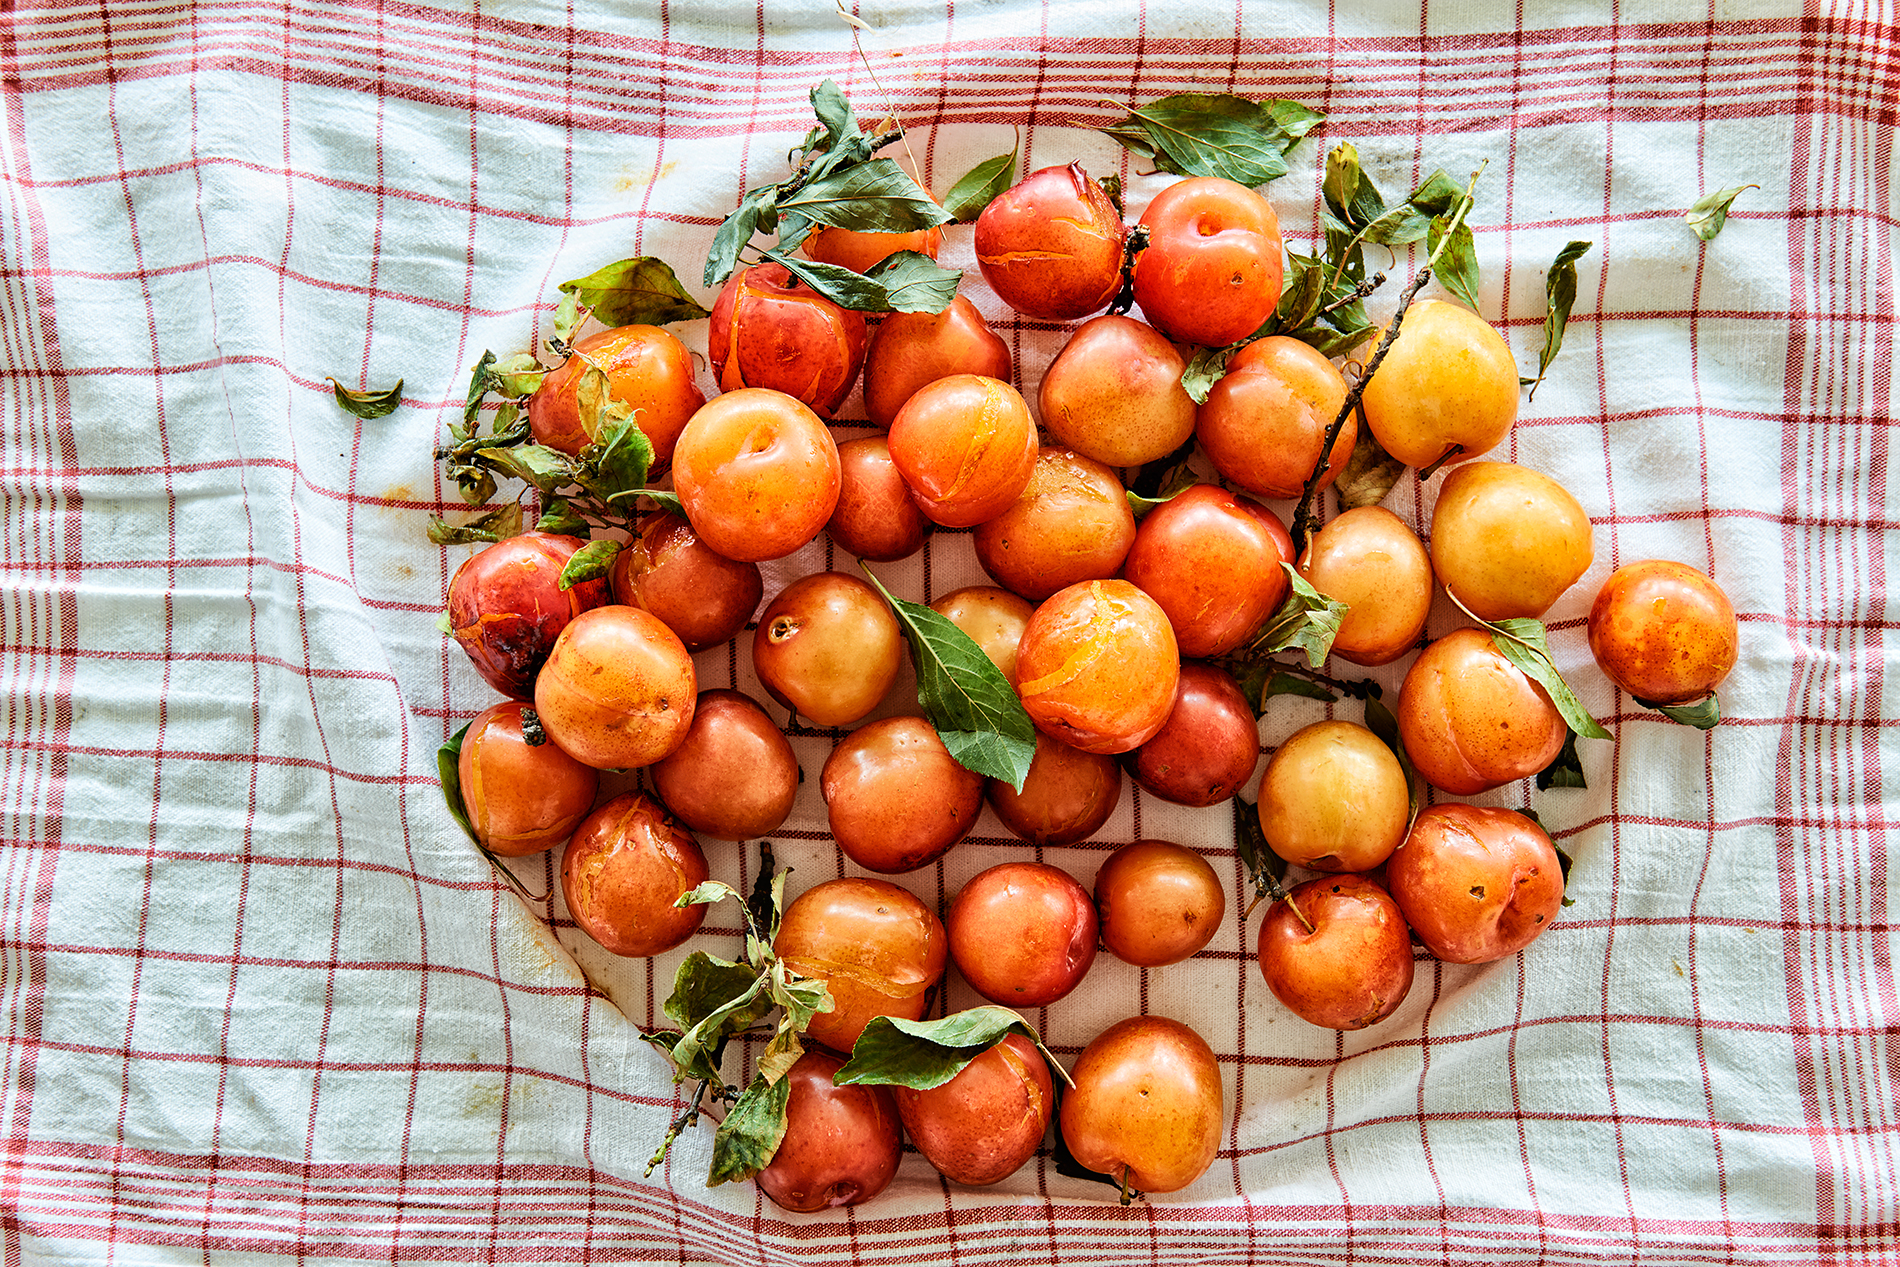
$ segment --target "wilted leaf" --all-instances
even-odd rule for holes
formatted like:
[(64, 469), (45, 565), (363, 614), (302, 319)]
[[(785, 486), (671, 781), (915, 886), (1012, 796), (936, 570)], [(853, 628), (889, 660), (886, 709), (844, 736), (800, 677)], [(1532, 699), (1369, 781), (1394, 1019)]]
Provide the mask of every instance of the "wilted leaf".
[(1005, 781), (1020, 792), (1035, 751), (1035, 729), (1009, 681), (967, 633), (927, 606), (895, 598), (867, 568), (863, 570), (893, 609), (908, 641), (918, 680), (918, 700), (955, 760), (974, 772)]
[(710, 314), (681, 285), (671, 267), (657, 257), (643, 256), (614, 262), (583, 278), (561, 283), (561, 292), (575, 295), (581, 304), (591, 309), (595, 318), (608, 328), (633, 324), (655, 325), (704, 318)]
[(848, 1062), (833, 1075), (836, 1085), (897, 1085), (921, 1091), (940, 1086), (954, 1078), (970, 1062), (1014, 1031), (1032, 1040), (1057, 1072), (1061, 1067), (1041, 1042), (1035, 1030), (1018, 1014), (1006, 1008), (991, 1005), (974, 1007), (934, 1021), (909, 1020), (888, 1016), (873, 1017), (857, 1041)]
[(557, 450), (542, 445), (523, 445), (509, 448), (482, 448), (477, 455), (510, 476), (531, 484), (544, 493), (551, 493), (564, 485), (576, 483), (577, 469), (572, 458)]
[(652, 442), (631, 416), (606, 423), (595, 432), (597, 440), (582, 450), (583, 484), (604, 500), (612, 500), (626, 493), (644, 489), (654, 454)]
[(737, 208), (726, 217), (717, 232), (702, 275), (703, 284), (709, 286), (721, 285), (731, 276), (737, 265), (738, 256), (769, 216), (773, 215), (778, 185), (770, 185), (746, 191)]
[(960, 223), (973, 222), (993, 199), (1013, 185), (1018, 153), (1013, 150), (978, 164), (956, 181), (946, 195), (943, 204), (945, 211)]
[(1180, 380), (1184, 390), (1196, 404), (1204, 404), (1212, 387), (1225, 373), (1227, 364), (1234, 351), (1231, 347), (1215, 348), (1200, 347), (1188, 361)]
[(1269, 654), (1296, 648), (1304, 653), (1311, 668), (1318, 670), (1325, 661), (1349, 606), (1319, 592), (1284, 561), (1281, 565), (1289, 577), (1290, 592), (1282, 607), (1272, 616), (1253, 642), (1254, 648)]
[(550, 497), (545, 501), (543, 512), (535, 526), (535, 531), (559, 535), (586, 536), (590, 529), (587, 520), (573, 509), (565, 498)]
[(390, 389), (361, 391), (345, 388), (340, 381), (331, 377), (335, 399), (345, 411), (361, 419), (371, 420), (383, 417), (391, 413), (401, 404), (403, 381), (399, 381)]
[(558, 589), (566, 591), (576, 585), (607, 576), (623, 544), (609, 537), (590, 542), (576, 551), (568, 560), (558, 578)]
[(1383, 700), (1369, 693), (1364, 702), (1365, 724), (1388, 748), (1398, 760), (1406, 780), (1408, 791), (1408, 825), (1417, 819), (1423, 803), (1422, 780), (1403, 745), (1396, 717)]
[(715, 1132), (708, 1186), (749, 1179), (770, 1163), (784, 1137), (790, 1084), (785, 1078), (769, 1083), (762, 1076), (755, 1079), (729, 1111)]
[(1594, 243), (1573, 240), (1558, 252), (1546, 277), (1547, 311), (1543, 327), (1544, 339), (1539, 357), (1538, 374), (1534, 379), (1521, 379), (1521, 386), (1529, 386), (1531, 399), (1561, 347), (1568, 319), (1576, 298), (1578, 281), (1575, 261), (1588, 251)]
[(1272, 319), (1273, 330), (1282, 333), (1289, 333), (1302, 329), (1312, 322), (1327, 300), (1327, 271), (1322, 260), (1289, 252), (1288, 257), (1290, 268)]
[(1334, 488), (1342, 511), (1378, 504), (1386, 497), (1407, 469), (1406, 465), (1386, 453), (1369, 427), (1361, 424), (1357, 432), (1355, 445), (1347, 463), (1335, 481)]
[(1537, 774), (1535, 780), (1538, 790), (1549, 790), (1553, 788), (1588, 788), (1576, 745), (1577, 735), (1567, 730), (1563, 746), (1547, 767)]
[(1410, 195), (1408, 202), (1420, 211), (1431, 217), (1447, 214), (1454, 210), (1464, 196), (1464, 191), (1442, 170), (1437, 170)]
[[(517, 400), (532, 394), (538, 387), (547, 372), (532, 354), (523, 352), (497, 362), (492, 369), (491, 384), (494, 390), (510, 400)], [(497, 429), (504, 425), (498, 422)]]
[(452, 525), (439, 517), (431, 516), (427, 535), (431, 542), (438, 545), (485, 544), (497, 542), (521, 534), (521, 511), (518, 503), (510, 502), (482, 514), (461, 525)]
[(1475, 239), (1467, 222), (1459, 221), (1454, 228), (1451, 223), (1454, 213), (1448, 213), (1431, 220), (1428, 249), (1438, 257), (1433, 273), (1444, 287), (1474, 312), (1478, 309), (1477, 289), (1480, 283), (1480, 272), (1475, 251)]
[(1711, 240), (1719, 234), (1725, 225), (1731, 206), (1738, 195), (1748, 189), (1759, 189), (1758, 185), (1750, 184), (1726, 189), (1705, 195), (1697, 201), (1685, 215), (1685, 220), (1695, 234), (1705, 241)]
[(1143, 127), (1155, 148), (1154, 157), (1159, 168), (1184, 175), (1221, 177), (1251, 187), (1263, 185), (1287, 171), (1277, 122), (1257, 104), (1235, 96), (1185, 93), (1162, 98), (1130, 111), (1130, 119)]
[(562, 297), (557, 306), (553, 322), (552, 334), (555, 340), (562, 343), (570, 342), (574, 332), (582, 322), (580, 299), (574, 291), (562, 292)]
[(1278, 900), (1286, 895), (1282, 883), (1288, 864), (1272, 849), (1261, 828), (1257, 805), (1237, 795), (1233, 799), (1236, 849), (1240, 859), (1246, 868), (1258, 898)]

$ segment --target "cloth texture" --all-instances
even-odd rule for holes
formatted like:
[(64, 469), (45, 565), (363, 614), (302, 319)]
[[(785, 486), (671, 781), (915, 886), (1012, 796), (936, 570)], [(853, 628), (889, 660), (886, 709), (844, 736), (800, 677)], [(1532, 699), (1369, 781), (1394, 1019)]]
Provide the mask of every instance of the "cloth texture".
[[(1899, 643), (1886, 572), (1900, 546), (1888, 469), (1893, 420), (1896, 19), (1884, 0), (1660, 0), (1044, 3), (831, 4), (21, 0), (0, 13), (0, 705), (6, 712), (0, 819), (0, 1233), (6, 1263), (489, 1262), (1255, 1264), (1864, 1264), (1900, 1262), (1900, 1083), (1890, 853), (1900, 766), (1884, 691)], [(1438, 169), (1475, 185), (1481, 309), (1528, 368), (1542, 342), (1546, 268), (1566, 241), (1589, 240), (1564, 348), (1496, 456), (1564, 482), (1594, 520), (1595, 564), (1547, 616), (1555, 660), (1614, 741), (1581, 741), (1587, 790), (1511, 785), (1472, 801), (1534, 808), (1571, 859), (1568, 908), (1525, 954), (1469, 968), (1418, 955), (1416, 984), (1395, 1016), (1361, 1032), (1319, 1030), (1284, 1011), (1261, 981), (1230, 809), (1183, 810), (1127, 785), (1109, 825), (1084, 844), (1031, 850), (986, 810), (969, 840), (901, 883), (940, 908), (978, 870), (1033, 856), (1088, 882), (1117, 844), (1157, 836), (1198, 847), (1228, 884), (1228, 916), (1205, 953), (1146, 971), (1102, 955), (1076, 994), (1028, 1016), (1065, 1064), (1112, 1021), (1149, 1011), (1190, 1023), (1218, 1054), (1227, 1098), (1220, 1156), (1191, 1188), (1122, 1207), (1110, 1188), (1058, 1174), (1049, 1149), (994, 1189), (947, 1184), (913, 1151), (877, 1201), (821, 1215), (785, 1214), (747, 1183), (707, 1188), (710, 1127), (689, 1130), (651, 1177), (646, 1163), (683, 1102), (638, 1028), (655, 1026), (685, 952), (738, 953), (737, 915), (717, 907), (689, 946), (651, 960), (616, 960), (579, 935), (558, 896), (557, 853), (514, 866), (539, 903), (518, 899), (443, 811), (434, 750), (495, 697), (436, 624), (467, 548), (430, 545), (428, 515), (467, 513), (434, 460), (481, 353), (530, 351), (548, 334), (560, 283), (633, 254), (665, 258), (693, 293), (715, 229), (746, 187), (780, 178), (826, 76), (870, 119), (894, 111), (933, 191), (1021, 140), (1020, 172), (1073, 161), (1126, 182), (1131, 216), (1168, 180), (1099, 132), (1133, 104), (1183, 90), (1299, 100), (1328, 116), (1267, 191), (1294, 249), (1315, 250), (1324, 152), (1349, 139), (1390, 200)], [(1713, 732), (1676, 726), (1617, 691), (1591, 663), (1583, 618), (1615, 566), (1666, 557), (1709, 571), (1739, 611), (1742, 651)], [(816, 778), (836, 732), (793, 728), (805, 782), (777, 847), (793, 892), (856, 869), (831, 844)], [(969, 227), (954, 227), (942, 254), (1010, 349), (1029, 397), (1070, 327), (1012, 314), (977, 277)], [(879, 571), (900, 596), (924, 600), (984, 579), (965, 532), (938, 532), (923, 554)], [(762, 693), (743, 636), (697, 657), (700, 685)], [(1361, 707), (1278, 698), (1260, 725), (1263, 754), (1303, 724)], [(1721, 235), (1705, 244), (1683, 222), (1701, 194), (1746, 185)], [(330, 386), (404, 388), (396, 413), (363, 422), (337, 408)], [(705, 840), (714, 875), (746, 890), (759, 867), (755, 847)], [(766, 587), (851, 560), (821, 540), (767, 569)], [(1407, 477), (1386, 504), (1424, 533), (1437, 483)], [(1383, 317), (1423, 253), (1401, 248), (1371, 309)], [(868, 434), (854, 394), (835, 434)], [(940, 1007), (979, 1001), (953, 972)], [(1431, 634), (1465, 623), (1439, 594)], [(1395, 689), (1409, 660), (1359, 675)]]

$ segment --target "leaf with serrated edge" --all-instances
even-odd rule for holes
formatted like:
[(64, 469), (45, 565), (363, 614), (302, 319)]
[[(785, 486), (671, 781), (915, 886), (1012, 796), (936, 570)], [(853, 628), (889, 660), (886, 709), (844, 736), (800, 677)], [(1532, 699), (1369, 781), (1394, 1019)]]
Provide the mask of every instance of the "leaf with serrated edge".
[(749, 1179), (770, 1163), (785, 1135), (790, 1083), (784, 1078), (771, 1083), (762, 1077), (755, 1077), (752, 1083), (734, 1104), (715, 1132), (708, 1186)]
[(1282, 99), (1270, 99), (1259, 104), (1282, 134), (1281, 148), (1283, 153), (1289, 150), (1317, 126), (1325, 120), (1326, 116), (1298, 102)]
[(561, 487), (575, 482), (576, 469), (572, 459), (560, 451), (540, 445), (522, 445), (509, 448), (482, 448), (477, 454), (509, 475), (532, 484), (543, 493), (550, 493)]
[(1357, 433), (1354, 450), (1333, 486), (1342, 511), (1378, 504), (1383, 501), (1407, 469), (1405, 464), (1387, 454), (1369, 428), (1361, 426)]
[(361, 391), (345, 388), (340, 381), (331, 376), (334, 398), (345, 411), (360, 419), (373, 420), (390, 414), (401, 404), (403, 381), (399, 379), (390, 389)]
[(1225, 178), (1250, 187), (1264, 185), (1287, 171), (1283, 150), (1273, 141), (1277, 127), (1257, 104), (1235, 96), (1184, 93), (1162, 98), (1130, 111), (1145, 126), (1160, 155), (1165, 154), (1182, 174)]
[(693, 1028), (717, 1011), (747, 994), (758, 974), (751, 966), (722, 959), (703, 951), (694, 951), (677, 968), (673, 991), (663, 1005), (664, 1013), (684, 1030)]
[(1643, 707), (1651, 709), (1680, 724), (1702, 730), (1712, 729), (1721, 722), (1718, 698), (1712, 693), (1700, 701), (1682, 704), (1668, 704), (1649, 701), (1638, 698), (1634, 701)]
[(1317, 670), (1323, 665), (1349, 606), (1318, 591), (1289, 565), (1282, 561), (1281, 566), (1290, 579), (1290, 591), (1283, 605), (1269, 620), (1254, 642), (1258, 650), (1271, 653), (1297, 648), (1304, 653), (1311, 668)]
[(542, 514), (536, 522), (535, 531), (558, 535), (585, 536), (590, 528), (585, 518), (573, 510), (565, 498), (551, 497), (546, 501)]
[(971, 1008), (932, 1022), (887, 1016), (873, 1017), (853, 1047), (850, 1060), (833, 1075), (836, 1085), (896, 1085), (924, 1091), (951, 1081), (971, 1061), (1015, 1031), (1032, 1041), (1065, 1082), (1068, 1077), (1026, 1020), (1009, 1009), (990, 1005)]
[(1581, 737), (1608, 739), (1610, 735), (1585, 709), (1559, 673), (1550, 654), (1545, 629), (1540, 621), (1530, 618), (1512, 618), (1484, 624), (1493, 631), (1493, 642), (1505, 658), (1544, 688), (1571, 730)]
[(651, 442), (635, 420), (630, 417), (610, 419), (597, 430), (595, 443), (582, 450), (583, 465), (592, 469), (592, 479), (587, 481), (588, 489), (604, 500), (611, 500), (615, 495), (644, 488), (655, 451)]
[(963, 272), (945, 268), (927, 255), (916, 251), (906, 250), (893, 253), (869, 270), (865, 276), (883, 287), (889, 311), (939, 314), (949, 307), (956, 297)]
[(1543, 328), (1544, 336), (1536, 378), (1521, 384), (1529, 387), (1531, 399), (1561, 347), (1568, 320), (1577, 294), (1578, 280), (1575, 262), (1593, 246), (1592, 242), (1572, 241), (1558, 252), (1546, 277), (1547, 311)]
[(614, 327), (634, 324), (661, 325), (671, 322), (697, 320), (710, 315), (681, 285), (671, 267), (657, 257), (645, 256), (616, 261), (582, 278), (561, 283), (560, 291), (576, 295), (580, 303), (592, 309), (592, 314), (603, 326)]
[(1749, 189), (1758, 189), (1759, 185), (1746, 185), (1721, 190), (1704, 196), (1697, 201), (1685, 215), (1685, 221), (1696, 235), (1705, 241), (1712, 240), (1722, 231), (1731, 207), (1737, 196)]
[(918, 700), (954, 759), (971, 771), (1007, 782), (1020, 792), (1035, 751), (1035, 729), (1013, 688), (981, 648), (959, 627), (927, 606), (895, 598), (866, 567), (865, 573), (891, 606), (908, 641), (918, 681)]
[(1326, 271), (1322, 262), (1315, 258), (1302, 257), (1289, 252), (1290, 267), (1285, 286), (1272, 318), (1275, 328), (1280, 332), (1289, 333), (1303, 328), (1312, 322), (1326, 300)]
[(1017, 153), (1013, 151), (980, 162), (956, 182), (946, 194), (943, 204), (945, 211), (960, 223), (973, 222), (986, 206), (1014, 183)]
[[(497, 362), (493, 368), (493, 383), (496, 391), (511, 400), (517, 400), (532, 394), (538, 387), (547, 372), (532, 354), (524, 351)], [(498, 413), (496, 427), (498, 432), (505, 426)]]

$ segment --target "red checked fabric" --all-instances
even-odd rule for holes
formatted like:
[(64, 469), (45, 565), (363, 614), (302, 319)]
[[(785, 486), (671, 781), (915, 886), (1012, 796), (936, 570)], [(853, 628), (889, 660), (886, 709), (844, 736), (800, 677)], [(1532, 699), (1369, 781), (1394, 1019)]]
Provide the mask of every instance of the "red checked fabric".
[[(682, 1263), (1859, 1264), (1900, 1260), (1900, 1156), (1891, 860), (1897, 753), (1884, 676), (1893, 663), (1894, 85), (1900, 42), (1890, 7), (1758, 0), (1565, 5), (1257, 3), (860, 5), (858, 32), (828, 4), (191, 3), (22, 1), (0, 13), (0, 684), (7, 724), (0, 782), (0, 1239), (7, 1263), (678, 1262)], [(1349, 138), (1387, 195), (1476, 170), (1482, 310), (1534, 364), (1548, 263), (1567, 240), (1590, 240), (1565, 349), (1499, 454), (1559, 476), (1595, 520), (1596, 565), (1549, 616), (1556, 660), (1616, 741), (1582, 741), (1587, 792), (1510, 786), (1479, 801), (1535, 808), (1574, 861), (1570, 908), (1524, 956), (1469, 969), (1419, 957), (1417, 985), (1392, 1020), (1343, 1037), (1291, 1017), (1260, 981), (1226, 810), (1187, 812), (1130, 791), (1097, 840), (1039, 854), (1087, 882), (1115, 844), (1145, 835), (1193, 843), (1232, 884), (1227, 922), (1198, 959), (1145, 973), (1103, 956), (1077, 994), (1030, 1017), (1066, 1062), (1113, 1020), (1147, 1011), (1191, 1023), (1219, 1054), (1229, 1108), (1220, 1157), (1191, 1189), (1130, 1207), (1040, 1158), (994, 1190), (948, 1186), (914, 1153), (875, 1204), (815, 1217), (783, 1214), (748, 1184), (706, 1188), (709, 1130), (691, 1131), (649, 1178), (645, 1164), (681, 1103), (637, 1028), (656, 1024), (680, 955), (621, 962), (584, 943), (560, 907), (519, 901), (443, 812), (433, 750), (494, 697), (434, 625), (464, 549), (429, 545), (427, 515), (463, 512), (431, 461), (483, 349), (514, 354), (547, 334), (558, 283), (634, 253), (665, 257), (694, 291), (714, 228), (747, 185), (777, 179), (827, 75), (870, 116), (894, 107), (935, 190), (1021, 137), (1024, 170), (1072, 161), (1127, 180), (1131, 215), (1164, 183), (1097, 132), (1129, 103), (1189, 89), (1298, 99), (1330, 116), (1269, 191), (1295, 246), (1311, 248), (1324, 148)], [(1581, 621), (1614, 566), (1656, 556), (1710, 570), (1741, 612), (1743, 651), (1712, 734), (1672, 725), (1616, 692), (1590, 664)], [(850, 870), (826, 836), (815, 776), (834, 734), (794, 733), (807, 781), (779, 846), (794, 891)], [(986, 813), (970, 840), (905, 883), (939, 904), (982, 867), (1032, 854)], [(884, 578), (912, 598), (980, 580), (966, 533), (946, 533)], [(973, 273), (965, 290), (1008, 339), (1031, 392), (1065, 332), (1005, 311)], [(1682, 220), (1702, 192), (1749, 184), (1720, 238), (1703, 245)], [(332, 403), (329, 380), (404, 390), (396, 414), (360, 423)], [(698, 657), (702, 684), (758, 691), (742, 641)], [(1279, 699), (1262, 726), (1263, 751), (1305, 722), (1359, 708)], [(715, 875), (747, 886), (757, 853), (708, 842)], [(1423, 531), (1436, 485), (1408, 482), (1387, 503)], [(767, 586), (844, 560), (819, 543), (770, 571)], [(738, 929), (726, 908), (689, 947), (735, 954)], [(973, 263), (967, 227), (946, 234), (946, 260)], [(535, 858), (517, 871), (545, 894), (553, 864)], [(1382, 312), (1418, 259), (1398, 256)]]

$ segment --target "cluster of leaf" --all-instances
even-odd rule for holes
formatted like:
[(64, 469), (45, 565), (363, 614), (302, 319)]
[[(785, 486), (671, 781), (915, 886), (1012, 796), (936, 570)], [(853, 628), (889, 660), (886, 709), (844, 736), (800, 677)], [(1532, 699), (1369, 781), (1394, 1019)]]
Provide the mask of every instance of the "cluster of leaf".
[(793, 252), (818, 228), (828, 226), (868, 232), (905, 233), (949, 224), (953, 218), (893, 160), (876, 157), (876, 151), (903, 138), (901, 127), (865, 133), (844, 94), (830, 78), (812, 89), (811, 103), (818, 122), (788, 157), (793, 171), (784, 179), (748, 189), (717, 231), (703, 274), (704, 285), (720, 285), (742, 264), (742, 255), (757, 234), (774, 235), (776, 243), (759, 251), (758, 258), (779, 263), (808, 286), (845, 308), (863, 311), (941, 312), (954, 299), (962, 275), (915, 251), (896, 252), (866, 273), (801, 258)]
[[(711, 1104), (729, 1105), (714, 1134), (708, 1186), (750, 1178), (770, 1163), (785, 1136), (790, 1086), (785, 1077), (805, 1049), (800, 1037), (816, 1014), (834, 1009), (826, 983), (798, 975), (773, 949), (783, 912), (786, 870), (775, 870), (770, 843), (761, 842), (760, 871), (750, 898), (741, 903), (745, 924), (744, 960), (735, 962), (696, 950), (682, 962), (663, 1011), (679, 1027), (641, 1033), (674, 1066), (674, 1084), (695, 1083), (686, 1111), (674, 1120), (648, 1165), (647, 1174), (660, 1164), (680, 1134), (695, 1124)], [(1017, 1012), (986, 1005), (927, 1022), (880, 1016), (868, 1024), (845, 1065), (833, 1075), (836, 1085), (897, 1085), (923, 1090), (941, 1085), (1013, 1031), (1030, 1039), (1065, 1083), (1068, 1077), (1032, 1028)], [(726, 1081), (722, 1066), (732, 1039), (772, 1035), (753, 1063), (753, 1076), (743, 1089)], [(728, 885), (710, 880), (679, 899), (678, 906), (712, 903), (741, 896)], [(775, 1009), (780, 1017), (766, 1027)]]
[[(641, 498), (678, 514), (677, 495), (646, 486), (655, 451), (626, 404), (612, 396), (608, 376), (590, 362), (575, 385), (580, 425), (596, 439), (575, 456), (531, 441), (530, 428), (516, 401), (533, 390), (544, 371), (519, 364), (524, 357), (497, 364), (492, 352), (486, 352), (475, 367), (462, 421), (450, 424), (452, 443), (437, 451), (466, 501), (480, 505), (496, 496), (496, 475), (524, 482), (539, 491), (542, 513), (534, 526), (537, 531), (586, 536), (596, 527), (615, 527), (633, 531)], [(498, 541), (520, 531), (521, 508), (512, 500), (464, 524), (454, 525), (432, 515), (428, 536), (439, 545)], [(617, 541), (602, 538), (577, 552), (562, 575), (562, 587), (606, 573), (620, 547)], [(492, 391), (508, 398), (484, 433), (482, 401)], [(558, 350), (587, 359), (561, 343)]]

